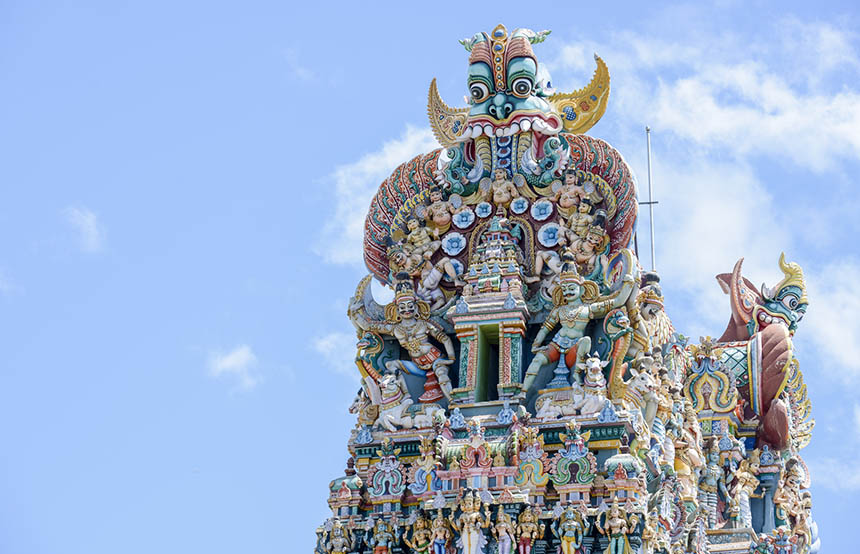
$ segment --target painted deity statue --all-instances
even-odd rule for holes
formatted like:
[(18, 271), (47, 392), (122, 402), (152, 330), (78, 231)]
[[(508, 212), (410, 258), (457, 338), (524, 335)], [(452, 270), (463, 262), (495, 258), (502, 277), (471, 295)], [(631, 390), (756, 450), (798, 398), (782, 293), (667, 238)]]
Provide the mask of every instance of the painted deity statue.
[[(535, 338), (532, 349), (536, 354), (528, 368), (522, 387), (524, 393), (529, 390), (541, 367), (551, 362), (558, 362), (563, 355), (566, 367), (573, 372), (578, 363), (583, 363), (591, 350), (591, 338), (585, 335), (585, 329), (590, 320), (604, 316), (611, 310), (622, 306), (633, 289), (634, 279), (632, 275), (625, 275), (623, 284), (617, 294), (612, 298), (597, 301), (598, 291), (597, 286), (594, 282), (582, 280), (574, 265), (566, 264), (560, 275), (559, 285), (554, 296), (555, 305)], [(547, 347), (541, 346), (547, 335), (559, 325), (560, 329)]]
[(461, 512), (459, 517), (455, 518), (453, 512), (449, 517), (450, 524), (459, 535), (457, 544), (462, 554), (485, 554), (486, 537), (483, 530), (491, 525), (489, 506), (485, 506), (484, 513), (481, 513), (481, 500), (470, 490), (464, 496), (459, 504)]
[(443, 199), (443, 192), (440, 187), (435, 186), (430, 189), (429, 196), (430, 202), (426, 209), (425, 216), (427, 224), (434, 231), (434, 236), (438, 236), (448, 231), (451, 225), (453, 215), (457, 213), (457, 209), (451, 201)]
[(604, 253), (608, 242), (608, 237), (605, 231), (601, 225), (590, 225), (584, 232), (584, 236), (575, 235), (570, 244), (570, 249), (573, 254), (579, 272), (584, 275), (591, 277), (598, 277), (602, 275), (608, 263), (607, 259)]
[(722, 494), (723, 498), (728, 498), (728, 492), (726, 488), (722, 469), (720, 466), (720, 459), (719, 450), (716, 442), (712, 442), (710, 447), (707, 452), (706, 464), (699, 478), (698, 488), (699, 492), (698, 497), (700, 507), (706, 510), (708, 528), (712, 529), (716, 527), (719, 521), (718, 505), (719, 495)]
[(419, 299), (429, 304), (431, 310), (435, 310), (444, 305), (446, 298), (440, 287), (443, 278), (447, 276), (457, 285), (464, 284), (449, 257), (443, 257), (436, 261), (432, 262), (418, 254), (412, 253), (401, 243), (395, 243), (388, 249), (392, 274), (397, 275), (402, 272), (417, 280), (418, 286), (416, 292)]
[(800, 516), (803, 510), (803, 503), (801, 499), (801, 484), (803, 480), (803, 474), (798, 463), (794, 459), (790, 459), (786, 464), (773, 498), (774, 504), (776, 507), (776, 517), (787, 524), (790, 524)]
[(500, 207), (507, 208), (514, 199), (522, 196), (520, 192), (511, 180), (507, 170), (505, 169), (496, 169), (494, 172), (494, 178), (487, 189), (484, 195), (484, 200), (492, 202), (495, 206)]
[(518, 522), (516, 527), (517, 543), (517, 550), (518, 554), (531, 554), (533, 544), (535, 540), (543, 538), (546, 524), (538, 523), (538, 515), (537, 508), (533, 508), (526, 506), (518, 517)]
[[(607, 513), (599, 517), (595, 525), (599, 532), (609, 538), (609, 544), (603, 554), (634, 554), (628, 539), (628, 535), (631, 530), (631, 526), (624, 509), (619, 507), (617, 498), (614, 498), (612, 503)], [(601, 519), (605, 522), (601, 525)]]
[(759, 451), (757, 450), (750, 453), (749, 457), (742, 460), (735, 474), (735, 482), (732, 488), (732, 502), (736, 505), (736, 509), (738, 513), (738, 523), (740, 527), (748, 528), (752, 528), (752, 514), (750, 504), (750, 498), (755, 496), (755, 492), (759, 485), (759, 481), (757, 476), (759, 468)]
[(441, 246), (441, 242), (434, 239), (433, 235), (426, 228), (417, 218), (410, 218), (407, 222), (408, 233), (405, 242), (411, 253), (422, 257), (429, 260), (436, 251)]
[(353, 538), (349, 529), (339, 519), (335, 519), (330, 530), (328, 539), (325, 544), (325, 551), (329, 554), (345, 554), (352, 550)]
[(447, 554), (448, 545), (451, 541), (452, 535), (449, 525), (449, 522), (444, 516), (441, 509), (438, 509), (436, 515), (431, 523), (431, 538), (432, 554)]
[(705, 462), (701, 444), (702, 440), (701, 429), (695, 412), (689, 400), (684, 401), (684, 417), (681, 432), (675, 443), (675, 454), (674, 466), (681, 489), (682, 497), (689, 499), (695, 498), (697, 489), (696, 476)]
[(411, 537), (404, 536), (403, 541), (411, 550), (412, 554), (429, 554), (432, 542), (432, 538), (433, 534), (430, 528), (430, 523), (423, 514), (419, 514), (412, 525), (411, 533)]
[(562, 182), (555, 192), (553, 199), (559, 212), (563, 217), (567, 218), (574, 214), (577, 207), (585, 195), (585, 192), (582, 186), (578, 181), (575, 170), (565, 170), (564, 177)]
[(368, 541), (369, 545), (373, 547), (373, 554), (389, 554), (391, 550), (397, 543), (399, 539), (399, 527), (396, 522), (390, 523), (386, 522), (383, 518), (379, 518), (375, 523), (369, 533), (370, 537)]
[(551, 527), (553, 534), (560, 542), (560, 548), (561, 554), (577, 554), (582, 544), (583, 535), (587, 532), (587, 523), (583, 518), (581, 513), (571, 505), (567, 505), (561, 513), (559, 517), (554, 521)]
[(593, 207), (589, 200), (583, 199), (579, 204), (575, 213), (570, 216), (567, 221), (567, 227), (572, 233), (572, 241), (578, 238), (585, 238), (589, 229), (596, 217), (592, 215)]
[[(397, 282), (394, 302), (385, 307), (386, 321), (382, 322), (371, 321), (359, 310), (352, 312), (353, 321), (361, 328), (381, 334), (393, 336), (410, 355), (411, 360), (392, 360), (385, 364), (390, 369), (396, 369), (412, 374), (426, 377), (425, 389), (419, 400), (426, 403), (434, 402), (450, 394), (451, 386), (447, 368), (454, 361), (454, 350), (452, 341), (438, 325), (429, 320), (429, 306), (424, 302), (416, 299), (411, 282), (408, 278)], [(444, 346), (447, 358), (443, 358), (441, 351), (430, 342), (430, 337), (434, 338)]]
[(515, 534), (514, 525), (511, 516), (504, 512), (503, 506), (499, 504), (497, 510), (496, 521), (492, 529), (492, 533), (498, 544), (498, 554), (512, 554), (514, 551), (514, 538)]

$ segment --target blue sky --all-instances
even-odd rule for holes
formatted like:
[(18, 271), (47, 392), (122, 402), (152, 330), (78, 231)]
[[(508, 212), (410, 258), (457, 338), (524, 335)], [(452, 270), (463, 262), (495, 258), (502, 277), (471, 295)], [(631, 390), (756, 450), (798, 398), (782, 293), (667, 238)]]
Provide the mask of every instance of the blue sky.
[(813, 496), (826, 553), (849, 549), (852, 512), (842, 509), (860, 493), (860, 477), (851, 460), (860, 458), (860, 294), (856, 176), (860, 167), (860, 15), (850, 3), (723, 2), (712, 9), (687, 5), (601, 4), (389, 5), (185, 2), (75, 3), (4, 2), (0, 7), (0, 458), (0, 551), (6, 553), (289, 552), (312, 549), (314, 527), (327, 517), (327, 483), (342, 472), (352, 417), (345, 411), (357, 388), (346, 302), (360, 276), (360, 226), (370, 195), (398, 162), (434, 147), (425, 118), (426, 90), (434, 75), (447, 102), (457, 106), (465, 92), (466, 55), (456, 40), (502, 23), (554, 31), (535, 53), (551, 70), (556, 87), (578, 88), (589, 80), (596, 50), (612, 72), (612, 96), (604, 119), (589, 132), (619, 148), (645, 185), (644, 124), (653, 128), (657, 259), (675, 326), (692, 336), (721, 334), (730, 311), (713, 277), (746, 255), (746, 274), (755, 282), (776, 282), (779, 251), (804, 264), (812, 306), (795, 339), (819, 426), (804, 456), (814, 472)]

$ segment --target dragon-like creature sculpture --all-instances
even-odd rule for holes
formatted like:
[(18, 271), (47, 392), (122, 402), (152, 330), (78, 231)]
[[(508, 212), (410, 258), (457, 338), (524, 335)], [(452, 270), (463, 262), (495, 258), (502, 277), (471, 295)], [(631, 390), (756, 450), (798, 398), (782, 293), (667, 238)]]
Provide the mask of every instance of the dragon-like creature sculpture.
[(787, 263), (783, 253), (778, 262), (785, 277), (773, 287), (762, 286), (759, 290), (741, 274), (743, 258), (736, 263), (732, 272), (718, 275), (717, 279), (722, 289), (730, 298), (732, 314), (726, 330), (717, 342), (723, 345), (722, 362), (734, 372), (744, 404), (744, 416), (749, 420), (759, 419), (758, 440), (779, 450), (790, 446), (799, 447), (807, 443), (812, 424), (809, 415), (809, 402), (793, 350), (792, 337), (808, 306), (807, 291), (802, 269), (797, 263)]

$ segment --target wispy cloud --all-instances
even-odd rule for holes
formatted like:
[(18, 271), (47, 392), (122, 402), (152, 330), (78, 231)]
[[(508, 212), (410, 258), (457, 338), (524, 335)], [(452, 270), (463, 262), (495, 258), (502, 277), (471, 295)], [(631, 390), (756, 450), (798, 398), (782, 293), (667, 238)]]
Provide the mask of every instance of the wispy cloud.
[(8, 295), (14, 292), (17, 288), (4, 270), (0, 268), (0, 295)]
[(335, 331), (324, 335), (314, 340), (313, 349), (322, 356), (326, 368), (338, 374), (346, 376), (356, 381), (360, 381), (360, 375), (353, 361), (354, 354), (356, 347), (356, 338), (354, 333)]
[(91, 253), (96, 253), (103, 249), (105, 238), (105, 231), (94, 212), (84, 206), (68, 206), (63, 210), (63, 214), (66, 220), (72, 227), (76, 235), (76, 239), (80, 249), (84, 252)]
[[(860, 262), (849, 260), (828, 264), (816, 271), (807, 273), (806, 279), (809, 291), (810, 303), (808, 314), (802, 323), (802, 331), (797, 332), (809, 337), (819, 353), (818, 366), (836, 368), (831, 374), (850, 383), (860, 379), (860, 306), (860, 297), (857, 293), (856, 277), (860, 274)], [(860, 433), (860, 420), (855, 409), (855, 420), (858, 424), (858, 433)]]
[(353, 163), (336, 167), (330, 178), (334, 184), (334, 197), (336, 201), (333, 215), (323, 230), (323, 236), (316, 246), (317, 253), (330, 263), (363, 265), (363, 238), (364, 220), (371, 200), (382, 181), (390, 175), (396, 167), (418, 154), (430, 151), (438, 146), (429, 128), (417, 128), (408, 126), (400, 137), (387, 142), (378, 150), (365, 155)]
[(286, 49), (284, 52), (284, 57), (290, 74), (297, 79), (304, 82), (309, 82), (314, 80), (318, 77), (315, 72), (301, 62), (300, 54), (295, 49)]
[(243, 390), (250, 390), (256, 387), (263, 379), (254, 371), (258, 361), (250, 346), (243, 344), (227, 352), (218, 351), (210, 353), (208, 364), (210, 377), (219, 378), (229, 378), (234, 380), (239, 388)]
[[(840, 160), (860, 158), (860, 90), (842, 86), (834, 89), (827, 78), (838, 71), (857, 71), (860, 66), (856, 33), (827, 24), (785, 19), (762, 31), (763, 38), (752, 43), (723, 30), (694, 29), (696, 35), (673, 40), (625, 32), (615, 34), (607, 44), (585, 41), (566, 45), (559, 56), (549, 61), (550, 68), (559, 73), (587, 70), (591, 52), (596, 51), (610, 62), (613, 73), (613, 111), (620, 114), (619, 129), (646, 117), (653, 128), (711, 151), (716, 150), (735, 158), (765, 154), (817, 172), (833, 169)], [(564, 84), (575, 86), (568, 78)]]

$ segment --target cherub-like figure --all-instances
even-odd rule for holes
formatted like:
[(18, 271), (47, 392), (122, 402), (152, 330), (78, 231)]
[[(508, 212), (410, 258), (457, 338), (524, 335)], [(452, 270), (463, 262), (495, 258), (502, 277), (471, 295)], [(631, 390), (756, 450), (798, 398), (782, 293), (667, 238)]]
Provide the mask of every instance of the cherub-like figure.
[(430, 528), (430, 525), (427, 519), (423, 514), (419, 514), (412, 525), (411, 538), (404, 536), (403, 541), (411, 550), (413, 554), (429, 554), (430, 550), (433, 533)]
[(339, 519), (335, 519), (329, 532), (329, 537), (325, 544), (325, 551), (329, 554), (345, 554), (352, 550), (353, 538), (349, 528), (345, 526)]
[(620, 508), (617, 499), (615, 497), (608, 512), (605, 516), (605, 523), (601, 525), (601, 517), (596, 521), (595, 525), (599, 532), (609, 537), (609, 544), (603, 554), (632, 554), (633, 550), (630, 546), (627, 535), (631, 530), (631, 526), (624, 509)]
[(560, 516), (553, 522), (551, 529), (554, 535), (559, 539), (560, 543), (561, 554), (577, 554), (578, 550), (581, 546), (583, 536), (586, 532), (586, 528), (587, 524), (584, 520), (581, 513), (575, 509), (572, 505), (568, 505), (562, 512)]
[(510, 204), (514, 199), (523, 196), (520, 192), (511, 180), (510, 181), (508, 170), (499, 168), (493, 171), (494, 178), (489, 187), (485, 192), (483, 196), (484, 201), (491, 201), (494, 205), (504, 207), (506, 210)]
[(481, 503), (471, 490), (464, 495), (460, 503), (461, 515), (455, 519), (453, 513), (449, 517), (450, 525), (460, 534), (456, 544), (461, 550), (461, 554), (484, 554), (484, 548), (487, 542), (483, 530), (491, 525), (489, 506), (485, 504), (483, 516), (480, 511)]
[(423, 222), (413, 217), (408, 219), (406, 223), (408, 232), (405, 241), (408, 248), (411, 254), (417, 255), (429, 260), (432, 256), (441, 246), (441, 241), (435, 236), (429, 232)]
[(435, 186), (430, 189), (429, 196), (430, 204), (426, 207), (425, 219), (428, 226), (432, 229), (435, 236), (439, 236), (449, 230), (452, 221), (452, 217), (457, 211), (453, 203), (443, 199), (443, 193), (441, 187)]
[(394, 275), (402, 271), (418, 281), (417, 296), (430, 305), (431, 310), (439, 309), (445, 304), (446, 298), (440, 287), (441, 282), (445, 275), (452, 279), (456, 286), (462, 286), (466, 283), (459, 276), (449, 257), (443, 257), (434, 264), (422, 256), (409, 252), (406, 246), (401, 243), (395, 243), (390, 246), (388, 250), (390, 269)]
[[(554, 306), (534, 340), (532, 351), (537, 353), (528, 368), (522, 386), (523, 392), (528, 392), (541, 367), (549, 362), (557, 362), (563, 354), (566, 367), (573, 371), (577, 364), (583, 362), (591, 351), (591, 338), (585, 335), (585, 330), (590, 320), (605, 316), (610, 310), (623, 306), (634, 287), (634, 277), (629, 274), (624, 276), (622, 286), (615, 296), (597, 302), (598, 288), (594, 282), (585, 280), (578, 274), (574, 265), (566, 262), (559, 277), (559, 285), (553, 293)], [(547, 347), (541, 346), (547, 335), (559, 325), (561, 327)]]
[(444, 517), (441, 509), (437, 509), (436, 515), (431, 524), (431, 541), (433, 554), (446, 554), (448, 544), (452, 537), (449, 527), (449, 522)]
[(545, 524), (542, 523), (538, 524), (538, 514), (537, 509), (526, 506), (519, 516), (516, 528), (516, 533), (518, 540), (518, 554), (530, 554), (535, 540), (543, 538), (545, 530)]
[(399, 527), (395, 520), (390, 524), (386, 522), (383, 518), (378, 519), (370, 532), (370, 537), (368, 541), (369, 545), (374, 547), (373, 554), (389, 554), (392, 547), (396, 545), (399, 538)]
[[(400, 370), (415, 375), (427, 377), (424, 394), (418, 399), (422, 402), (434, 402), (450, 395), (451, 385), (447, 369), (454, 359), (454, 349), (452, 341), (438, 325), (429, 319), (430, 308), (426, 303), (417, 299), (408, 275), (400, 274), (396, 285), (394, 302), (385, 307), (386, 320), (382, 322), (368, 320), (363, 311), (356, 311), (351, 315), (355, 324), (362, 329), (394, 337), (398, 342), (410, 355), (411, 360), (393, 360), (386, 362), (386, 367), (393, 371)], [(443, 357), (439, 349), (430, 342), (431, 337), (443, 345), (447, 357)]]
[(553, 198), (560, 214), (564, 217), (569, 217), (585, 195), (585, 191), (578, 181), (575, 169), (570, 169), (565, 171), (563, 181), (556, 191)]
[(567, 221), (567, 227), (572, 233), (574, 237), (571, 242), (577, 238), (585, 238), (589, 228), (596, 218), (592, 214), (593, 206), (589, 200), (583, 199), (577, 207), (576, 212), (571, 215)]
[(608, 237), (605, 231), (601, 225), (592, 225), (588, 227), (585, 236), (576, 238), (570, 245), (570, 250), (574, 256), (578, 270), (582, 275), (599, 277), (608, 265), (608, 260), (605, 254), (606, 247), (608, 243)]
[(495, 537), (498, 545), (498, 554), (512, 554), (514, 547), (514, 525), (511, 516), (504, 512), (503, 506), (500, 504), (497, 509), (496, 522), (492, 529), (493, 536)]

